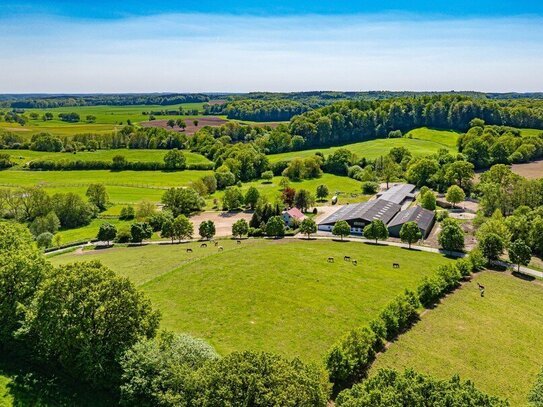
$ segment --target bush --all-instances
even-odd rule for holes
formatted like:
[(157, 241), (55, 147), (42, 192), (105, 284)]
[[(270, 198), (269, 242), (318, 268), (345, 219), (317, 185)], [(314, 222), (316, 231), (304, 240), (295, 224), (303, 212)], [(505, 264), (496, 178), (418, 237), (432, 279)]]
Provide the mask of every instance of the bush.
[(256, 228), (250, 227), (248, 230), (248, 236), (253, 237), (260, 237), (264, 236), (264, 233), (262, 229), (260, 228)]
[(193, 395), (193, 373), (207, 362), (220, 358), (213, 348), (204, 341), (187, 335), (164, 332), (158, 338), (141, 340), (125, 353), (121, 360), (122, 375), (121, 380), (121, 405), (134, 406), (175, 406), (188, 404)]
[(436, 211), (436, 220), (439, 222), (441, 222), (449, 217), (449, 214), (447, 210), (440, 210)]
[(425, 407), (446, 406), (481, 407), (505, 407), (509, 405), (507, 401), (501, 400), (495, 397), (488, 396), (476, 389), (471, 382), (461, 382), (458, 375), (449, 380), (440, 380), (408, 370), (402, 373), (388, 369), (382, 369), (375, 376), (340, 393), (336, 400), (336, 406), (341, 407), (401, 407), (410, 406)]
[(461, 275), (464, 277), (466, 277), (470, 276), (473, 270), (473, 266), (471, 262), (468, 258), (464, 258), (456, 261), (456, 267)]
[(326, 367), (329, 373), (330, 378), (336, 389), (343, 388), (352, 384), (364, 377), (374, 358), (375, 354), (375, 349), (380, 340), (377, 336), (368, 326), (363, 328), (357, 328), (352, 330), (335, 344), (332, 347), (328, 352), (325, 359)]
[(285, 407), (306, 406), (325, 407), (328, 401), (329, 385), (325, 378), (324, 372), (313, 366), (302, 363), (299, 359), (287, 360), (279, 356), (267, 353), (235, 352), (219, 360), (206, 363), (204, 367), (197, 372), (197, 382), (193, 406), (280, 406)]
[(121, 209), (121, 210), (119, 218), (121, 220), (133, 220), (135, 217), (135, 211), (133, 207), (131, 206), (126, 206)]
[(53, 235), (49, 232), (46, 232), (42, 233), (36, 237), (36, 240), (38, 247), (43, 248), (45, 249), (50, 247), (52, 244), (53, 239)]
[(417, 294), (419, 299), (421, 303), (425, 308), (429, 308), (435, 304), (440, 298), (441, 294), (441, 288), (439, 283), (436, 278), (425, 277), (422, 282), (417, 289)]
[(362, 193), (368, 195), (374, 194), (378, 191), (379, 187), (379, 184), (375, 182), (369, 181), (367, 181), (362, 183)]
[(385, 338), (390, 340), (397, 336), (399, 333), (407, 328), (418, 318), (418, 314), (417, 310), (420, 305), (418, 297), (412, 292), (406, 290), (404, 294), (398, 296), (384, 308), (379, 317), (383, 321), (385, 330), (386, 331)]
[(530, 392), (528, 398), (528, 400), (533, 407), (543, 407), (543, 370), (537, 375), (536, 382)]
[(117, 233), (115, 241), (119, 243), (126, 243), (130, 242), (131, 238), (131, 231), (129, 226), (128, 225), (124, 225), (119, 228), (119, 229)]

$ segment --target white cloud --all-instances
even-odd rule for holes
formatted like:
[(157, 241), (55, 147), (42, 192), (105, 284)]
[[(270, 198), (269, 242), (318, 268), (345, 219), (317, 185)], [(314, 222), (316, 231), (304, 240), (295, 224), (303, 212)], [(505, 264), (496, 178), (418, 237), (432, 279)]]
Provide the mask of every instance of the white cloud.
[(326, 89), (343, 90), (391, 89), (398, 90), (441, 90), (528, 91), (542, 90), (539, 75), (543, 67), (543, 27), (539, 18), (491, 19), (439, 19), (425, 20), (412, 15), (263, 17), (190, 14), (174, 14), (118, 20), (73, 20), (40, 16), (0, 20), (0, 78), (0, 92), (44, 92), (245, 91), (262, 90), (277, 91)]

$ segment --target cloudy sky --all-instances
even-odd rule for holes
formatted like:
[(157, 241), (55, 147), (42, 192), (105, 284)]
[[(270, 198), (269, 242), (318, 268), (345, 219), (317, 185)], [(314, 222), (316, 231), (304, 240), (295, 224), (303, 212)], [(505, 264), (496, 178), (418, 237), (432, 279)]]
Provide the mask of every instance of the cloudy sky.
[(543, 1), (478, 1), (474, 0), (348, 1), (216, 1), (212, 0), (152, 1), (126, 0), (122, 2), (91, 1), (20, 1), (4, 0), (0, 12), (0, 93), (59, 92), (214, 92), (328, 90), (469, 90), (492, 91), (543, 91)]

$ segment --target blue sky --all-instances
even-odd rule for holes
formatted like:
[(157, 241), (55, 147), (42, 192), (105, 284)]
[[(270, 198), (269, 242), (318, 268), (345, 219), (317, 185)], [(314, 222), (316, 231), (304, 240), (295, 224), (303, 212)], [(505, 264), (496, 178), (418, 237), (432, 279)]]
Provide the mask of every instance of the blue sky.
[(20, 1), (4, 0), (0, 12), (0, 93), (50, 92), (141, 92), (164, 91), (193, 92), (218, 91), (373, 90), (470, 90), (493, 91), (543, 91), (543, 1), (469, 1), (465, 0), (361, 1), (218, 1), (212, 0), (162, 1)]

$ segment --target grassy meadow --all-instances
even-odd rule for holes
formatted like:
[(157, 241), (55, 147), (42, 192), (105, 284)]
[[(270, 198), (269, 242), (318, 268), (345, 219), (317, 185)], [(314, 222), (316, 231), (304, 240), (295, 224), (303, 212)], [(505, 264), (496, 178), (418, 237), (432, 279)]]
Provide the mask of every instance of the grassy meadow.
[[(71, 135), (81, 133), (107, 133), (126, 125), (128, 120), (135, 124), (148, 120), (149, 116), (141, 114), (145, 112), (167, 110), (177, 110), (182, 106), (184, 110), (198, 109), (200, 114), (203, 110), (203, 103), (185, 103), (170, 106), (150, 105), (118, 106), (110, 106), (106, 105), (96, 106), (84, 106), (66, 107), (42, 109), (25, 109), (25, 116), (29, 117), (31, 113), (37, 113), (40, 119), (34, 120), (29, 120), (24, 127), (16, 123), (0, 122), (0, 130), (2, 129), (22, 134), (26, 134), (30, 135), (41, 132), (48, 132), (60, 136)], [(64, 122), (58, 119), (58, 113), (71, 113), (73, 112), (77, 113), (81, 116), (81, 121), (77, 123), (70, 123)], [(165, 118), (170, 119), (184, 118), (189, 119), (197, 116), (180, 115), (176, 116), (157, 116), (157, 119)], [(45, 112), (50, 112), (54, 114), (54, 119), (50, 121), (43, 121), (41, 118)], [(86, 123), (86, 115), (92, 115), (96, 117), (95, 123)], [(9, 109), (2, 109), (6, 111)]]
[[(402, 335), (386, 352), (379, 356), (372, 368), (373, 373), (380, 368), (389, 367), (402, 369), (409, 367), (443, 378), (447, 378), (457, 373), (465, 380), (470, 379), (481, 390), (493, 395), (508, 398), (512, 406), (527, 406), (526, 396), (543, 364), (540, 352), (543, 346), (543, 286), (538, 282), (528, 282), (509, 275), (485, 271), (445, 300), (436, 308), (427, 312), (409, 332)], [(483, 284), (486, 288), (485, 298), (480, 297), (476, 282)]]
[[(242, 349), (264, 350), (299, 357), (309, 361), (320, 362), (329, 346), (339, 337), (355, 326), (366, 323), (379, 312), (386, 303), (406, 288), (415, 288), (423, 277), (432, 273), (438, 265), (451, 261), (441, 255), (351, 242), (272, 240), (257, 240), (249, 239), (238, 245), (232, 240), (220, 240), (225, 252), (218, 253), (216, 247), (200, 248), (198, 243), (175, 245), (155, 245), (77, 252), (51, 257), (53, 264), (98, 259), (117, 272), (130, 278), (149, 296), (154, 304), (163, 314), (162, 327), (180, 332), (186, 332), (209, 341), (223, 354)], [(349, 255), (358, 260), (358, 267), (343, 261), (343, 255)], [(392, 269), (392, 262), (401, 263), (401, 269)], [(326, 263), (329, 256), (336, 257), (336, 263)], [(187, 246), (193, 248), (194, 254), (185, 253)]]
[(444, 148), (452, 151), (456, 151), (456, 142), (460, 134), (453, 131), (420, 128), (411, 131), (401, 138), (389, 139), (378, 139), (356, 143), (335, 147), (316, 149), (298, 151), (269, 155), (270, 162), (289, 160), (298, 157), (302, 158), (314, 155), (316, 152), (320, 152), (326, 156), (332, 153), (339, 148), (346, 148), (361, 158), (374, 159), (387, 154), (392, 147), (405, 147), (409, 149), (414, 156), (421, 156), (436, 153), (439, 149)]

